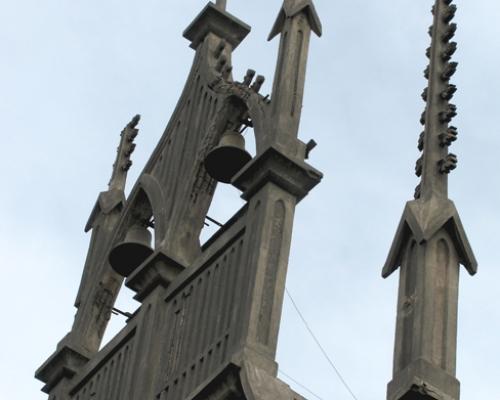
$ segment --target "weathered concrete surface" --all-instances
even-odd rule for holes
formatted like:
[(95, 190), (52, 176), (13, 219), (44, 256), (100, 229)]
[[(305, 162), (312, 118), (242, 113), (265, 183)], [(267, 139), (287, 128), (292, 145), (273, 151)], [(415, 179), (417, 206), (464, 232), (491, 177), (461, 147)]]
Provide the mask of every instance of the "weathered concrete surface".
[[(87, 226), (93, 236), (77, 302), (78, 311), (74, 327), (57, 351), (37, 373), (51, 399), (106, 400), (268, 399), (299, 400), (304, 399), (277, 378), (276, 353), (295, 207), (321, 180), (322, 174), (304, 161), (311, 148), (297, 138), (301, 111), (310, 32), (321, 33), (321, 24), (311, 1), (285, 0), (271, 36), (282, 33), (272, 96), (267, 98), (259, 93), (265, 78), (250, 70), (240, 83), (232, 79), (231, 53), (250, 31), (249, 27), (225, 10), (225, 1), (208, 4), (184, 33), (197, 53), (184, 90), (165, 132), (127, 199), (123, 195), (126, 173), (130, 166), (131, 136), (137, 135), (137, 117), (126, 127), (108, 192), (102, 193)], [(232, 179), (232, 184), (242, 191), (247, 204), (202, 248), (198, 239), (217, 184), (204, 169), (206, 155), (218, 145), (225, 131), (238, 132), (245, 126), (253, 126), (258, 154)], [(106, 322), (123, 279), (110, 268), (107, 255), (138, 226), (154, 229), (154, 252), (132, 271), (116, 268), (126, 276), (125, 285), (134, 291), (141, 306), (128, 320), (125, 328), (102, 350), (98, 350)]]

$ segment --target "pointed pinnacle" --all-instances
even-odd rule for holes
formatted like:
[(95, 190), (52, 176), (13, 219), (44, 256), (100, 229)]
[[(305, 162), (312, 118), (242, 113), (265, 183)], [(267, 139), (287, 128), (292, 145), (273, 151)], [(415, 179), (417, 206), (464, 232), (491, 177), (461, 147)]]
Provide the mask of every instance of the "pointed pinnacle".
[(322, 37), (322, 24), (312, 0), (284, 0), (282, 7), (268, 37), (268, 41), (270, 41), (276, 36), (281, 33), (287, 18), (292, 18), (301, 12), (304, 11), (308, 19), (309, 24), (311, 28), (318, 36)]
[(417, 175), (422, 177), (421, 186), (421, 197), (426, 200), (434, 196), (447, 197), (448, 189), (448, 182), (445, 175), (457, 167), (457, 160), (456, 156), (448, 154), (448, 148), (457, 138), (456, 129), (447, 126), (457, 114), (457, 109), (455, 105), (449, 103), (457, 90), (456, 86), (449, 82), (457, 69), (458, 63), (450, 61), (457, 49), (457, 43), (449, 41), (455, 34), (457, 27), (452, 21), (455, 16), (457, 9), (451, 0), (434, 0), (435, 4), (432, 9), (434, 20), (429, 32), (432, 39), (431, 47), (427, 48), (426, 55), (430, 60), (429, 65), (424, 72), (425, 77), (428, 81), (428, 86), (421, 95), (426, 104), (426, 108), (419, 121), (425, 126), (424, 134), (419, 138), (419, 147), (423, 152), (423, 158), (417, 163), (416, 170)]

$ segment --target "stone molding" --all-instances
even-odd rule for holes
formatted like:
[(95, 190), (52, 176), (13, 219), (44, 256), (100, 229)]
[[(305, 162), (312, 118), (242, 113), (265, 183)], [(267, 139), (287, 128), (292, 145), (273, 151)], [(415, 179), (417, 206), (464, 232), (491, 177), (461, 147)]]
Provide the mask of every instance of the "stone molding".
[(269, 148), (247, 165), (232, 181), (233, 185), (243, 192), (242, 198), (247, 200), (251, 197), (261, 188), (267, 183), (271, 182), (297, 197), (297, 202), (303, 199), (321, 180), (323, 176), (322, 173), (304, 162), (288, 157), (274, 147)]
[(134, 299), (141, 302), (158, 286), (168, 287), (171, 283), (171, 282), (186, 268), (179, 263), (166, 255), (162, 251), (157, 251), (151, 256), (126, 280), (125, 285), (136, 293)]

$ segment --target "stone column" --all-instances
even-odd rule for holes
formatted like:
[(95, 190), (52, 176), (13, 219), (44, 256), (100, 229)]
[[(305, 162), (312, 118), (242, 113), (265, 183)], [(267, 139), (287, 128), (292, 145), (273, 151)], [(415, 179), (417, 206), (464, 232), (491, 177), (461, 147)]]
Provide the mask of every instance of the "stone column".
[(248, 277), (248, 284), (246, 288), (244, 309), (241, 313), (240, 329), (241, 333), (241, 356), (273, 376), (277, 373), (274, 360), (276, 351), (290, 247), (295, 206), (322, 178), (321, 173), (303, 162), (289, 158), (271, 146), (237, 176), (233, 183), (243, 191), (243, 196), (248, 202), (248, 244), (246, 262)]
[(156, 252), (126, 279), (125, 285), (137, 293), (134, 298), (143, 304), (134, 318), (138, 318), (137, 327), (140, 331), (136, 338), (133, 357), (134, 375), (127, 383), (128, 390), (123, 391), (129, 400), (142, 399), (154, 399), (158, 376), (161, 369), (160, 363), (163, 346), (163, 339), (167, 328), (166, 311), (165, 293), (170, 283), (186, 268), (161, 252)]

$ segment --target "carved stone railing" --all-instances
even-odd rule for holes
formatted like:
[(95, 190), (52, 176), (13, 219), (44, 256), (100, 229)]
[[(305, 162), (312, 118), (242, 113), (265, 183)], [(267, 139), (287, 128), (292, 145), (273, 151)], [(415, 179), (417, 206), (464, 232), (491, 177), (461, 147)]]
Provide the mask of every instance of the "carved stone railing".
[[(238, 314), (245, 300), (245, 267), (246, 215), (249, 207), (245, 206), (206, 243), (200, 256), (193, 266), (184, 270), (162, 294), (153, 312), (147, 300), (143, 299), (143, 304), (128, 322), (126, 327), (92, 358), (72, 381), (69, 393), (72, 400), (123, 400), (135, 398), (133, 385), (142, 380), (156, 382), (155, 398), (168, 399), (179, 399), (185, 397), (204, 382), (220, 372), (231, 360), (232, 354), (230, 350), (237, 340)], [(153, 364), (147, 365), (142, 369), (137, 368), (142, 356), (149, 351), (150, 346), (161, 350), (159, 369), (152, 368)], [(159, 314), (164, 323), (155, 325), (156, 329), (152, 331), (150, 324)]]
[(194, 266), (188, 270), (188, 274), (172, 284), (166, 298), (167, 318), (169, 325), (164, 347), (160, 388), (161, 399), (174, 399), (185, 398), (191, 391), (217, 372), (223, 366), (228, 363), (231, 355), (230, 349), (236, 337), (237, 314), (241, 303), (243, 268), (244, 264), (243, 260), (245, 247), (245, 207), (214, 238)]
[(134, 343), (135, 336), (137, 331), (134, 322), (131, 321), (110, 343), (95, 356), (75, 378), (75, 386), (70, 390), (71, 399), (76, 400), (123, 400), (126, 396), (123, 390), (126, 390), (125, 382), (130, 381), (131, 366), (133, 365)]

